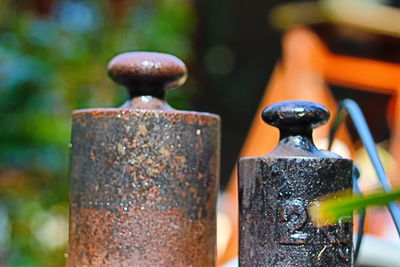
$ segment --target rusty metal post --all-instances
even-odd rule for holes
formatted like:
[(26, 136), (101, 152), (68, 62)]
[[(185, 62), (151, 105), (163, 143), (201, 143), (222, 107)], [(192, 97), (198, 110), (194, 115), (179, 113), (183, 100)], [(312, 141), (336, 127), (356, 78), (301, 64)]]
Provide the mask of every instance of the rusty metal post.
[(166, 89), (180, 86), (186, 80), (186, 67), (182, 61), (173, 56), (159, 53), (135, 52), (122, 54), (114, 58), (109, 65), (109, 74), (114, 81), (127, 87), (131, 98), (121, 108), (109, 108), (78, 110), (73, 113), (70, 200), (70, 221), (68, 266), (214, 266), (216, 247), (216, 203), (218, 187), (220, 136), (220, 118), (215, 114), (174, 110), (163, 100)]
[(312, 223), (307, 212), (307, 207), (316, 199), (322, 196), (345, 189), (352, 189), (352, 161), (338, 156), (328, 151), (319, 150), (314, 146), (312, 138), (312, 129), (325, 123), (329, 118), (329, 111), (322, 106), (311, 102), (295, 101), (275, 103), (264, 110), (262, 117), (265, 122), (280, 129), (280, 141), (276, 148), (266, 156), (241, 158), (238, 166), (239, 185), (240, 243), (239, 256), (240, 266), (269, 266), (273, 267), (286, 266), (352, 266), (352, 222), (343, 222), (335, 225), (323, 227), (315, 227)]

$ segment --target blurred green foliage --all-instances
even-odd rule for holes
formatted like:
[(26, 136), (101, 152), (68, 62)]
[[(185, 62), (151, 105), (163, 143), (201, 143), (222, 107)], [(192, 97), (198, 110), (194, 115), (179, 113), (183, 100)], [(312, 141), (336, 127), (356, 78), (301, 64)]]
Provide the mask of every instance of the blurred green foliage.
[(379, 189), (364, 195), (355, 195), (352, 190), (341, 191), (331, 195), (325, 196), (320, 200), (315, 201), (309, 208), (309, 212), (314, 225), (319, 227), (336, 224), (341, 221), (351, 221), (353, 212), (363, 210), (370, 206), (381, 206), (386, 205), (389, 203), (400, 199), (400, 188), (392, 192), (386, 192)]
[[(70, 115), (72, 110), (80, 108), (114, 106), (122, 103), (126, 95), (123, 89), (116, 90), (106, 74), (106, 63), (117, 53), (134, 50), (150, 50), (173, 53), (187, 62), (192, 56), (192, 46), (190, 36), (196, 21), (192, 2), (185, 0), (127, 1), (96, 0), (88, 1), (56, 1), (45, 14), (35, 12), (33, 0), (26, 6), (27, 1), (0, 0), (0, 266), (63, 266), (65, 261), (68, 223), (68, 154), (70, 134)], [(169, 102), (177, 108), (187, 108), (192, 94), (189, 86), (183, 90), (178, 90), (169, 95)]]

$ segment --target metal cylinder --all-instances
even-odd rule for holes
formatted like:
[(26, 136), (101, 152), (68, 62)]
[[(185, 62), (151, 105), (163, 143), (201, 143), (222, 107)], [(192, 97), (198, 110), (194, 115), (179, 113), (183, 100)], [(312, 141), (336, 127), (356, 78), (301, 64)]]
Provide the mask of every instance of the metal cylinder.
[(163, 99), (165, 90), (181, 85), (186, 78), (186, 68), (182, 61), (173, 56), (157, 53), (136, 52), (122, 54), (114, 58), (109, 65), (109, 74), (114, 81), (127, 87), (131, 98), (121, 108), (109, 108), (78, 110), (73, 113), (72, 137), (70, 201), (70, 220), (68, 266), (214, 266), (216, 247), (216, 202), (218, 189), (220, 137), (220, 118), (216, 115), (207, 113), (173, 110)]
[(295, 101), (275, 103), (264, 110), (262, 117), (265, 122), (279, 128), (280, 132), (279, 144), (272, 152), (264, 156), (241, 158), (238, 163), (240, 239), (239, 258), (240, 266), (269, 266), (273, 267), (286, 266), (352, 266), (352, 223), (348, 221), (329, 226), (317, 227), (312, 224), (307, 210), (308, 206), (320, 197), (346, 189), (352, 189), (352, 160), (344, 159), (328, 151), (318, 150), (315, 146), (312, 139), (312, 129), (326, 122), (329, 118), (329, 111), (322, 106), (311, 102)]

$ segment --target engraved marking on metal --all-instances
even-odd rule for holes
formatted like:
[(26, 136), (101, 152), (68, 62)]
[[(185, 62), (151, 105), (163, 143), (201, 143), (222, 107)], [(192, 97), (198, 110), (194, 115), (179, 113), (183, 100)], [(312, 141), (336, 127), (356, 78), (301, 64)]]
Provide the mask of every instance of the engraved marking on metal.
[(304, 204), (302, 200), (296, 199), (285, 201), (281, 206), (278, 213), (280, 225), (279, 224), (280, 231), (279, 244), (291, 244), (298, 245), (307, 243), (308, 234), (300, 230), (307, 224), (308, 218), (307, 211)]

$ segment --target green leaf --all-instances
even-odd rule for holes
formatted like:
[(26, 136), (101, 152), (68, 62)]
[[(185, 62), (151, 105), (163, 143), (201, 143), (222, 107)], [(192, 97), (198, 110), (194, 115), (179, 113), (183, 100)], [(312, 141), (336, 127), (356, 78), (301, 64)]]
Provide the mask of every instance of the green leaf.
[(362, 210), (369, 206), (374, 206), (385, 205), (390, 202), (400, 199), (400, 188), (394, 191), (389, 193), (381, 191), (377, 191), (373, 193), (370, 193), (364, 196), (356, 196), (350, 191), (343, 191), (327, 196), (312, 203), (309, 208), (309, 213), (315, 226), (324, 226), (334, 224), (340, 221), (344, 218), (350, 218), (354, 210)]

